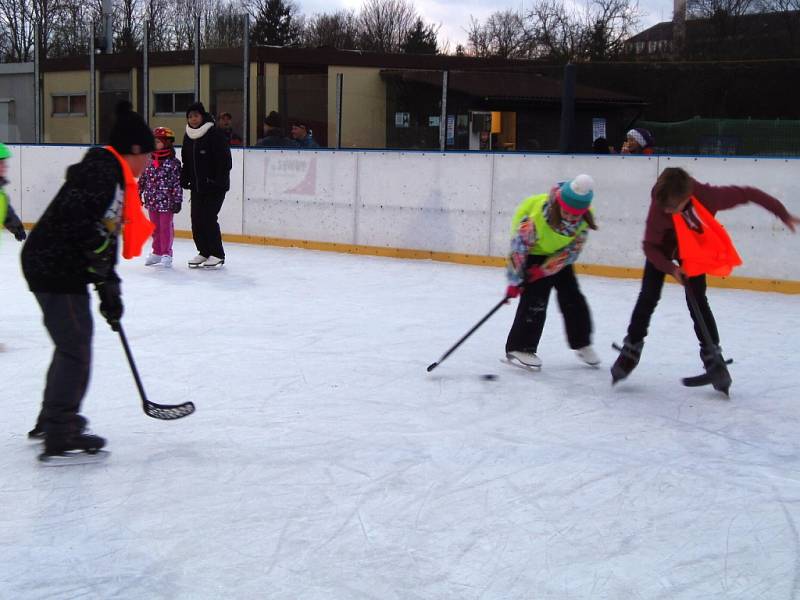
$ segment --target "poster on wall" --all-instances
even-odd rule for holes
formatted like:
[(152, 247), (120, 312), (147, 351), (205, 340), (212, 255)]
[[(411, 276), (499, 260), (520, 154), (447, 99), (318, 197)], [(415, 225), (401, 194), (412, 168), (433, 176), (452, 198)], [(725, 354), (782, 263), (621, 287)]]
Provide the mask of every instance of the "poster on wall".
[(456, 115), (447, 115), (446, 138), (446, 145), (451, 146), (455, 145), (455, 127)]
[(410, 128), (410, 113), (406, 112), (395, 112), (395, 128)]
[(607, 139), (606, 130), (606, 118), (592, 118), (592, 142), (601, 137)]
[(429, 115), (428, 120), (429, 127), (439, 127), (440, 125), (441, 117), (439, 116), (430, 116)]

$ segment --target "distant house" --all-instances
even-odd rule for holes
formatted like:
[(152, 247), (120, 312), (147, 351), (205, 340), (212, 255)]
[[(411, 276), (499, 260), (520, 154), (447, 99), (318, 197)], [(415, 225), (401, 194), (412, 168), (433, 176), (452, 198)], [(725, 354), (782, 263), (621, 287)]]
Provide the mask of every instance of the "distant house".
[(706, 59), (767, 59), (800, 57), (800, 11), (788, 11), (735, 15), (723, 12), (709, 18), (686, 19), (684, 9), (677, 0), (673, 20), (659, 23), (628, 39), (625, 44), (625, 53), (630, 56), (648, 60), (681, 59), (701, 60)]

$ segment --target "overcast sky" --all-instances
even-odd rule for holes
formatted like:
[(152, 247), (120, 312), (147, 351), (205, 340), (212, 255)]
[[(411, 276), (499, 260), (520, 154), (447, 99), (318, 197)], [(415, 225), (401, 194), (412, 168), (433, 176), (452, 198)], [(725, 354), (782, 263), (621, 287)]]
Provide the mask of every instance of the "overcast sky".
[[(451, 53), (455, 49), (456, 43), (465, 43), (466, 39), (465, 29), (469, 26), (470, 14), (482, 22), (493, 12), (510, 8), (524, 8), (532, 4), (530, 0), (412, 0), (416, 9), (426, 22), (441, 25), (439, 37), (440, 46), (449, 40)], [(359, 10), (364, 0), (296, 0), (302, 14), (310, 16), (316, 13), (330, 13), (342, 8)], [(642, 19), (640, 31), (658, 22), (671, 19), (673, 3), (669, 0), (639, 0), (639, 6), (646, 15)]]

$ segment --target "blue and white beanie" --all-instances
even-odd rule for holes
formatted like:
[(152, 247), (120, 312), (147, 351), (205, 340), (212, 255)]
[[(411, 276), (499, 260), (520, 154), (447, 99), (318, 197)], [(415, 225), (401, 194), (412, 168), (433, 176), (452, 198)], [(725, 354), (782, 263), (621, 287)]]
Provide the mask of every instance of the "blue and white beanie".
[(580, 174), (572, 180), (562, 184), (560, 188), (560, 204), (562, 208), (571, 213), (576, 214), (582, 214), (588, 210), (592, 202), (594, 182), (592, 177), (586, 174)]

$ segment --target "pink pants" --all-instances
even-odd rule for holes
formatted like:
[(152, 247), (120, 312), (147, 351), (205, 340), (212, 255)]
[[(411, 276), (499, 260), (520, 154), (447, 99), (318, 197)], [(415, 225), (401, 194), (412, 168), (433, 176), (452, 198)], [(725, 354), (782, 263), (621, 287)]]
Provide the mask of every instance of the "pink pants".
[(164, 256), (173, 256), (172, 248), (174, 237), (173, 213), (169, 212), (157, 212), (150, 209), (149, 214), (150, 221), (156, 226), (153, 235), (152, 253), (157, 255)]

